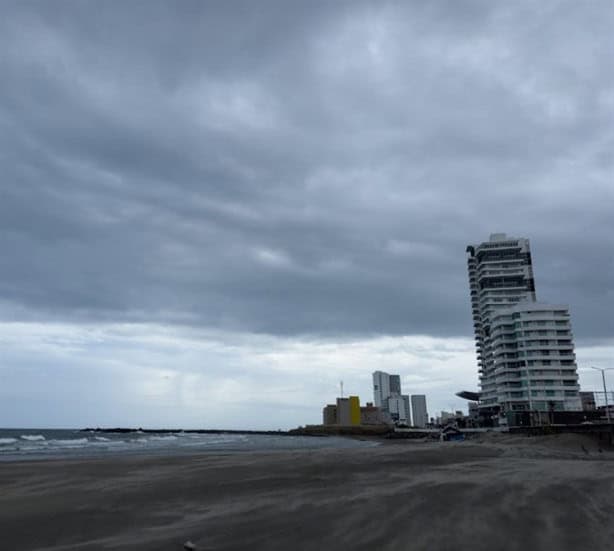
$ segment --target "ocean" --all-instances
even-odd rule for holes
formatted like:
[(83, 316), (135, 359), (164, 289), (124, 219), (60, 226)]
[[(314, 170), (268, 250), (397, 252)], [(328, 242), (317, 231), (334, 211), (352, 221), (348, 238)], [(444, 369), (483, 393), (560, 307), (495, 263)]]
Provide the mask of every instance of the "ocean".
[(128, 454), (178, 454), (212, 452), (234, 452), (363, 447), (378, 445), (373, 442), (337, 437), (291, 436), (286, 435), (222, 433), (218, 434), (193, 433), (180, 431), (159, 433), (138, 431), (122, 433), (83, 431), (75, 429), (0, 429), (0, 460), (39, 459), (78, 457), (91, 457)]

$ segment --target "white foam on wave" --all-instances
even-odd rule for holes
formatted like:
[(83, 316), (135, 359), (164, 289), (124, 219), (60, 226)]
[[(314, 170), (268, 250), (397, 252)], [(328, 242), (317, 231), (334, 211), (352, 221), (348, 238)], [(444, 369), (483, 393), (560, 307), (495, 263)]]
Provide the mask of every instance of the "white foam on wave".
[(110, 440), (109, 438), (97, 436), (96, 435), (95, 440), (102, 442), (109, 442)]
[(27, 441), (44, 441), (47, 439), (42, 435), (21, 435), (20, 438)]
[(13, 438), (0, 438), (0, 445), (6, 445), (13, 444), (17, 442), (17, 439)]
[(155, 441), (163, 441), (176, 440), (178, 436), (172, 435), (169, 435), (165, 436), (152, 436), (148, 439), (150, 440)]

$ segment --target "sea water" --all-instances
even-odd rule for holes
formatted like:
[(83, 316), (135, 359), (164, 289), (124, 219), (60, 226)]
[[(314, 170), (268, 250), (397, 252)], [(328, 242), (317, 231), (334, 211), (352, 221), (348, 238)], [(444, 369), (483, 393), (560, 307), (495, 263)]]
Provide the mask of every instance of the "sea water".
[(178, 454), (196, 452), (232, 452), (361, 447), (377, 445), (375, 443), (339, 437), (292, 436), (281, 434), (244, 434), (228, 433), (210, 434), (183, 432), (161, 433), (136, 431), (121, 433), (90, 431), (83, 431), (75, 429), (0, 429), (0, 460), (37, 459), (68, 457), (103, 456), (115, 454)]

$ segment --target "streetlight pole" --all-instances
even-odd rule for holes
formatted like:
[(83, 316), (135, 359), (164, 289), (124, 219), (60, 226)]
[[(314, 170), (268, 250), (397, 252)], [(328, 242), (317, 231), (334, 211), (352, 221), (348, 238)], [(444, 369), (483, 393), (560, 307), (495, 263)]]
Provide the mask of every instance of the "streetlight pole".
[(591, 366), (591, 368), (596, 370), (601, 371), (605, 400), (605, 404), (606, 412), (608, 423), (611, 423), (611, 418), (610, 414), (608, 401), (606, 384), (605, 375), (605, 371), (614, 369), (614, 368), (600, 368)]

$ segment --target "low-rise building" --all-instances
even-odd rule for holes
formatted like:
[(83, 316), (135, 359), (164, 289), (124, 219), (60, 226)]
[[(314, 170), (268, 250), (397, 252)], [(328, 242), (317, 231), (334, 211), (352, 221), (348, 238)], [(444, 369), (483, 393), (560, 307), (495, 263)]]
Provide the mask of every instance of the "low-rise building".
[(337, 424), (337, 406), (333, 404), (327, 404), (323, 409), (323, 425), (333, 425)]
[(374, 404), (369, 401), (366, 405), (360, 408), (361, 418), (361, 425), (376, 425), (387, 424), (389, 421), (389, 415), (383, 412), (381, 408), (374, 406)]
[(353, 425), (359, 425), (361, 418), (359, 396), (351, 396), (347, 398), (337, 398), (337, 403), (336, 407), (337, 413), (336, 417), (338, 425), (348, 426)]

